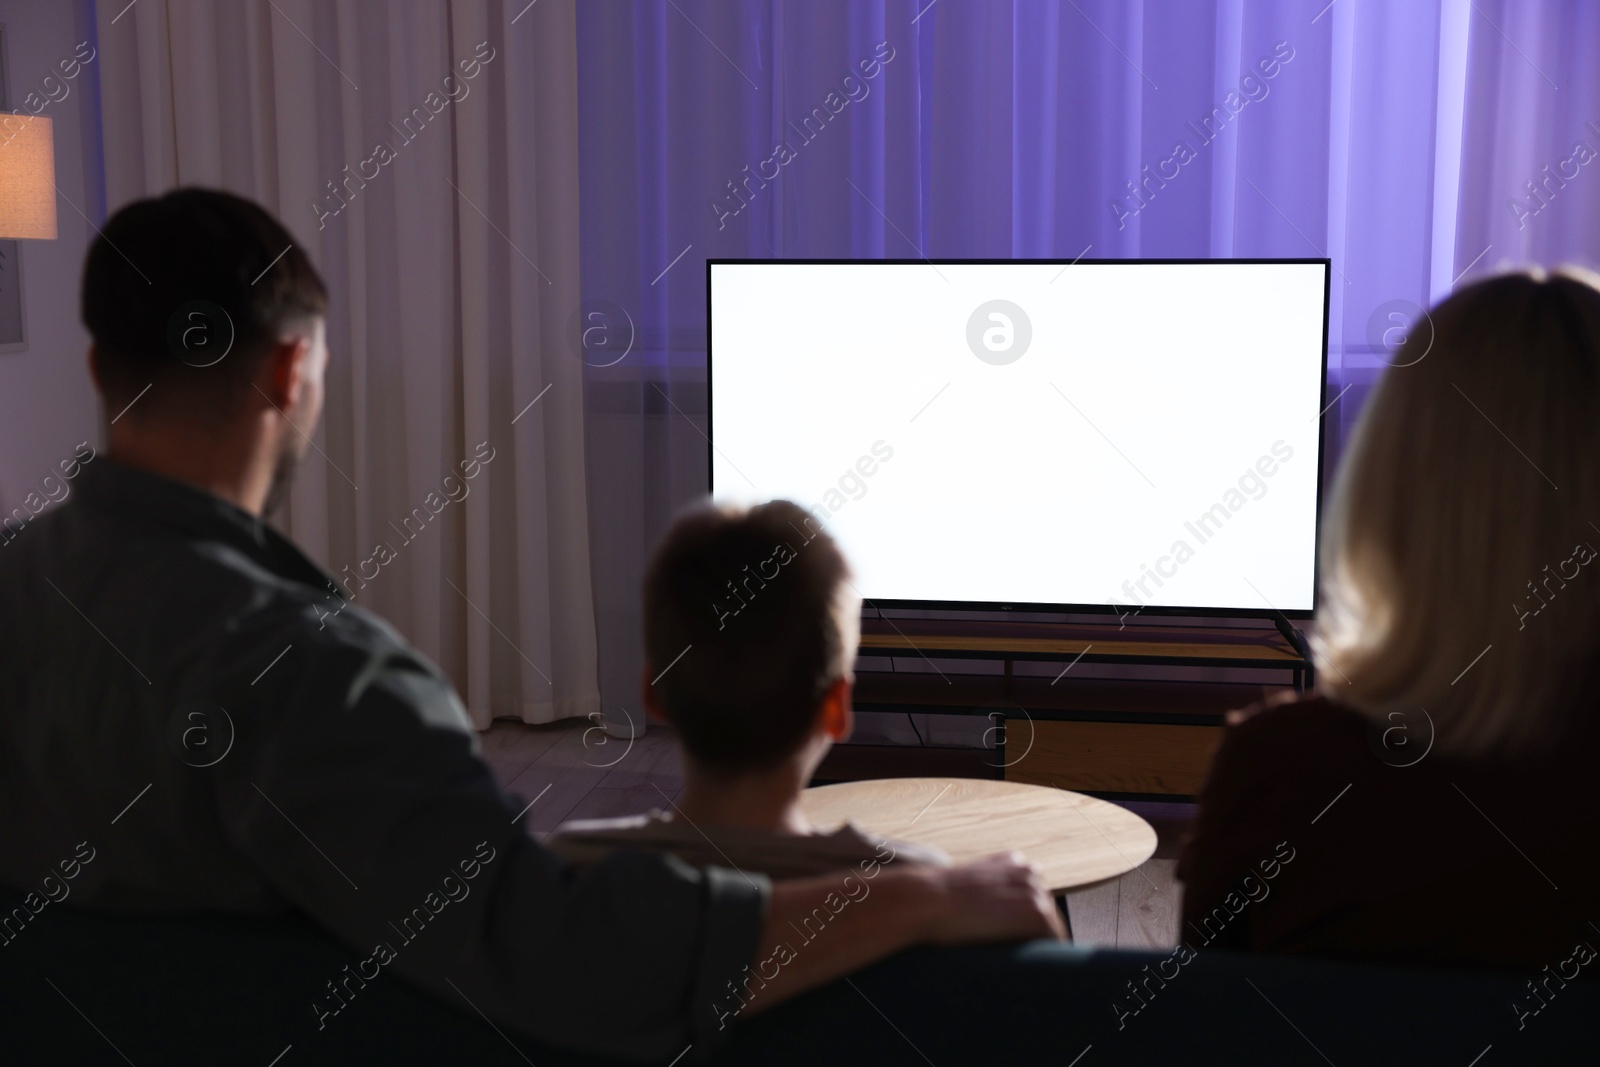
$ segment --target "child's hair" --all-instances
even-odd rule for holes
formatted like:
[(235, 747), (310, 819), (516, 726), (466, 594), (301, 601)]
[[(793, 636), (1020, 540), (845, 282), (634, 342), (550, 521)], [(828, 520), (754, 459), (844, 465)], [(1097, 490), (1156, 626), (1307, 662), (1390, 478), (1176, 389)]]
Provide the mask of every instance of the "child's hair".
[(807, 736), (828, 690), (839, 680), (850, 677), (859, 639), (859, 599), (850, 583), (850, 568), (836, 544), (798, 505), (780, 500), (749, 508), (709, 505), (682, 516), (656, 550), (644, 584), (646, 654), (660, 711), (678, 731), (687, 753), (704, 769), (734, 774), (768, 769), (795, 752)]

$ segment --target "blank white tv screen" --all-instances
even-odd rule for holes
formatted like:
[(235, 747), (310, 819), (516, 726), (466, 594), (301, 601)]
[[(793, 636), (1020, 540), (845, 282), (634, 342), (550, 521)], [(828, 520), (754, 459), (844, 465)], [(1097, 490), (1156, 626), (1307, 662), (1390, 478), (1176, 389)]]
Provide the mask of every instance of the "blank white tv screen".
[(742, 502), (786, 497), (805, 507), (844, 548), (864, 598), (885, 606), (1041, 606), (1078, 610), (1311, 615), (1315, 593), (1328, 278), (1327, 261), (711, 261), (709, 271), (711, 491), (714, 498)]

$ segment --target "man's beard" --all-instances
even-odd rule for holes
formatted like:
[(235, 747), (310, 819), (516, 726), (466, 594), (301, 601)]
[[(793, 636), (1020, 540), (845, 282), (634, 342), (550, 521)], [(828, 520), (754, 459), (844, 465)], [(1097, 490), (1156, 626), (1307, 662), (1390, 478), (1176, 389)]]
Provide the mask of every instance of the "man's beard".
[(291, 444), (286, 442), (285, 446), (276, 463), (270, 485), (263, 504), (263, 517), (270, 519), (287, 499), (296, 469), (302, 453), (295, 450)]

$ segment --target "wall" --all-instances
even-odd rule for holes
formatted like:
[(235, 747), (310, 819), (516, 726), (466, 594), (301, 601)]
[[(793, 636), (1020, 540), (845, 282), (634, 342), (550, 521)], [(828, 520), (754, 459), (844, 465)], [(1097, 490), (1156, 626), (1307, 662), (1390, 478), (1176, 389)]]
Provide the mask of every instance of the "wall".
[[(0, 503), (7, 512), (41, 484), (83, 440), (100, 448), (101, 418), (86, 366), (87, 335), (78, 320), (79, 277), (87, 246), (96, 233), (85, 216), (102, 221), (102, 206), (97, 64), (91, 60), (72, 81), (51, 84), (52, 101), (39, 113), (53, 119), (58, 197), (58, 240), (19, 242), (28, 349), (20, 353), (0, 353)], [(49, 74), (59, 75), (58, 62), (71, 58), (81, 41), (96, 49), (90, 0), (0, 0), (0, 24), (5, 25), (9, 107), (27, 113), (22, 101)]]

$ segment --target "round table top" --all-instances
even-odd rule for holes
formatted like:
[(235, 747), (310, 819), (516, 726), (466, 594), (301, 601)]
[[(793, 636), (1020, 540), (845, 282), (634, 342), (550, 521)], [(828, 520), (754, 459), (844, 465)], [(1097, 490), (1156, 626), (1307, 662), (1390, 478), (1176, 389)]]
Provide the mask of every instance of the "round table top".
[(1087, 795), (1056, 788), (986, 779), (946, 778), (895, 778), (842, 783), (805, 789), (801, 799), (805, 817), (820, 829), (831, 830), (847, 821), (884, 837), (940, 848), (957, 864), (1012, 850), (1019, 851), (1038, 869), (1048, 889), (1057, 892), (1114, 878), (1142, 864), (1156, 850), (1157, 834), (1143, 818), (1119, 806)]

